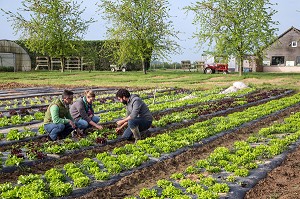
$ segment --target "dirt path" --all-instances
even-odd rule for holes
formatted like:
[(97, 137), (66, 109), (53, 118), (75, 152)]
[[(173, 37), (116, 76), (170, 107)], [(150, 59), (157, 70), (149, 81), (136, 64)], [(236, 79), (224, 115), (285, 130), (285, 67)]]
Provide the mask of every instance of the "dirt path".
[(281, 166), (276, 168), (269, 173), (266, 178), (261, 181), (251, 190), (246, 194), (245, 199), (276, 199), (300, 199), (300, 146), (294, 152), (288, 155), (287, 159), (283, 162)]

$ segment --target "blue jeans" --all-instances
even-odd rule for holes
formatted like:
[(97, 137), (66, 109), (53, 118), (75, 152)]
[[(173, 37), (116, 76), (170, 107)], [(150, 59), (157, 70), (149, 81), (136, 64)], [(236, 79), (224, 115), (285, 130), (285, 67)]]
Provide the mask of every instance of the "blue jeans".
[[(91, 126), (87, 121), (83, 119), (79, 119), (79, 120), (75, 122), (76, 126), (80, 129), (85, 129), (91, 127)], [(94, 116), (90, 119), (94, 122), (97, 123), (100, 121), (100, 117), (96, 116)]]
[(138, 128), (140, 132), (147, 130), (148, 129), (149, 129), (152, 123), (152, 121), (149, 121), (143, 118), (138, 118), (130, 120), (128, 122), (128, 127), (124, 132), (122, 136), (122, 138), (130, 139), (133, 135), (132, 131), (130, 130), (133, 128), (139, 127)]
[(57, 139), (58, 137), (58, 136), (63, 139), (67, 137), (74, 129), (72, 127), (69, 123), (65, 124), (59, 123), (60, 124), (49, 123), (47, 124), (45, 124), (44, 127), (45, 131), (49, 134), (49, 136), (53, 141)]

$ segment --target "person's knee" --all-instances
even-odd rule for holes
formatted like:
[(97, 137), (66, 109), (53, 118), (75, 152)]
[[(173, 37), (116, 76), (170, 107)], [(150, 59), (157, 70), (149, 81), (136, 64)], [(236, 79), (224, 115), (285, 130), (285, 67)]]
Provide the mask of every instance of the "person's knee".
[(101, 118), (97, 116), (93, 116), (92, 119), (93, 122), (98, 123), (99, 123), (100, 119)]
[(77, 127), (81, 129), (85, 129), (88, 128), (88, 124), (89, 125), (87, 121), (81, 119), (81, 120), (78, 121), (77, 126)]
[(50, 133), (52, 129), (50, 126), (50, 124), (46, 124), (45, 123), (44, 128), (47, 133)]
[(59, 129), (59, 131), (63, 131), (65, 128), (65, 124), (59, 123), (61, 124), (57, 124), (57, 129)]
[(85, 121), (81, 124), (82, 128), (83, 129), (89, 128), (87, 127), (89, 126), (88, 122)]
[(138, 126), (134, 120), (129, 120), (128, 123), (128, 127), (131, 129), (138, 127)]

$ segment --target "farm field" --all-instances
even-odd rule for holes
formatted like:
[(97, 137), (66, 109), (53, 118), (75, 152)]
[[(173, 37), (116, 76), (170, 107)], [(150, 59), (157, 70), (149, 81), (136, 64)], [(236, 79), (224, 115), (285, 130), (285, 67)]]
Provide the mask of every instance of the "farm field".
[[(131, 72), (127, 74), (117, 73), (118, 79), (103, 80), (109, 73), (66, 73), (65, 78), (58, 73), (49, 73), (48, 78), (46, 72), (29, 73), (26, 78), (18, 74), (12, 74), (10, 78), (1, 78), (0, 103), (0, 197), (6, 198), (169, 198), (299, 198), (299, 185), (300, 103), (298, 74), (269, 74), (265, 76), (257, 74), (247, 74), (242, 78), (233, 73), (226, 76), (222, 74), (208, 75), (194, 73), (161, 71), (156, 74), (152, 71), (144, 77), (137, 77), (137, 72)], [(96, 112), (105, 128), (100, 131), (91, 130), (84, 136), (75, 136), (49, 143), (44, 130), (42, 121), (46, 107), (51, 101), (59, 96), (61, 91), (66, 88), (74, 90), (75, 98), (81, 96), (84, 90), (92, 88), (97, 94), (94, 104)], [(116, 120), (125, 114), (122, 104), (115, 102), (114, 97), (116, 90), (121, 87), (126, 87), (133, 93), (140, 95), (148, 105), (155, 119), (150, 130), (150, 136), (135, 143), (131, 140), (124, 140), (114, 131)], [(232, 93), (220, 94), (235, 81), (244, 81), (249, 87)], [(101, 80), (92, 83), (86, 79), (90, 76)], [(69, 82), (75, 74), (77, 83)]]

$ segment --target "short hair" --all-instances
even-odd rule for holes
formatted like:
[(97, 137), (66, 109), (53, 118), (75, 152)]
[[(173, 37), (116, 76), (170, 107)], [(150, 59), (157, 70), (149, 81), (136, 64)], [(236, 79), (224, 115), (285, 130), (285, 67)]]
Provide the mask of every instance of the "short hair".
[(123, 98), (124, 97), (129, 98), (130, 96), (130, 92), (128, 90), (124, 89), (119, 89), (116, 94), (116, 97)]
[(84, 90), (84, 96), (89, 97), (95, 97), (95, 95), (94, 91), (90, 90), (86, 90), (85, 92)]
[(63, 100), (64, 99), (68, 97), (73, 95), (74, 93), (72, 91), (68, 90), (64, 90), (62, 96)]

